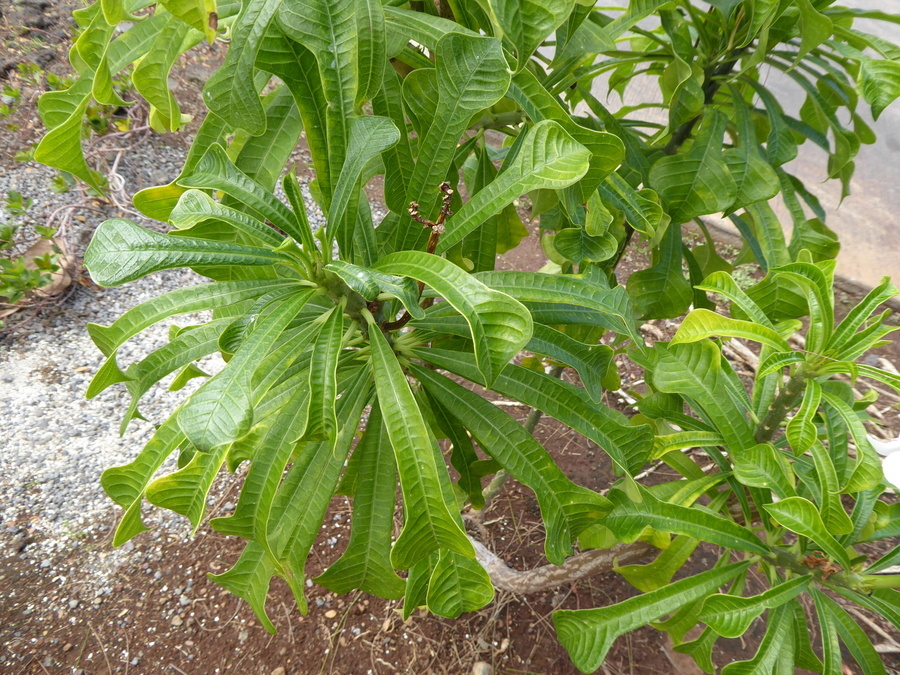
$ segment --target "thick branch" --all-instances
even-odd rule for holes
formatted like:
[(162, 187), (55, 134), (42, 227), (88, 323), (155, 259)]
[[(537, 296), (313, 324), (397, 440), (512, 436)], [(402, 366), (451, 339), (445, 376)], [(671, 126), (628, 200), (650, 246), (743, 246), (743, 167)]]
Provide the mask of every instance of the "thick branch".
[(807, 374), (801, 368), (794, 376), (790, 378), (785, 387), (774, 400), (754, 431), (754, 438), (759, 443), (764, 443), (770, 441), (790, 411), (796, 406), (806, 387)]
[(529, 571), (520, 571), (510, 568), (496, 555), (476, 539), (471, 539), (476, 552), (476, 558), (488, 573), (495, 588), (522, 594), (534, 593), (573, 582), (586, 577), (611, 571), (615, 566), (636, 562), (652, 549), (652, 545), (642, 542), (637, 542), (627, 545), (620, 544), (610, 549), (586, 551), (569, 558), (560, 566), (550, 564)]

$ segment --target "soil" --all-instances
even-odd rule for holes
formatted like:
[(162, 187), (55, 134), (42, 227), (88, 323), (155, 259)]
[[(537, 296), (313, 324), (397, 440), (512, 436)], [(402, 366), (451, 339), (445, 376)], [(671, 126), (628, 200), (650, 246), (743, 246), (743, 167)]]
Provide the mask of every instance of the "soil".
[[(523, 597), (500, 591), (489, 607), (451, 622), (419, 611), (404, 623), (397, 603), (359, 593), (339, 597), (318, 586), (308, 587), (309, 614), (301, 616), (286, 585), (274, 579), (266, 608), (279, 633), (270, 636), (261, 626), (248, 606), (205, 577), (228, 569), (240, 553), (243, 543), (217, 534), (204, 523), (194, 537), (163, 532), (140, 535), (129, 545), (133, 561), (114, 569), (99, 569), (120, 512), (110, 507), (104, 533), (82, 537), (75, 533), (68, 553), (52, 567), (66, 571), (50, 577), (24, 553), (34, 541), (27, 522), (1, 523), (3, 533), (13, 526), (24, 528), (24, 536), (0, 538), (0, 636), (9, 673), (240, 674), (279, 675), (415, 673), (456, 675), (475, 672), (541, 675), (569, 675), (577, 672), (556, 639), (550, 616), (556, 609), (596, 607), (619, 602), (637, 593), (621, 576), (611, 572), (552, 590)], [(543, 531), (534, 494), (512, 481), (483, 514), (490, 548), (518, 570), (543, 565)], [(0, 76), (12, 61), (31, 60), (64, 71), (64, 40), (71, 25), (63, 21), (71, 7), (61, 2), (52, 6), (44, 0), (24, 0), (10, 11), (4, 5), (0, 26), (6, 46), (28, 44), (31, 48), (0, 56)], [(534, 433), (573, 481), (598, 491), (608, 488), (613, 480), (609, 459), (597, 446), (552, 419), (543, 418)], [(617, 640), (601, 670), (606, 673), (700, 673), (689, 659), (674, 652), (661, 633), (646, 626)], [(349, 534), (350, 503), (345, 497), (334, 498), (307, 568), (311, 578), (337, 559)], [(0, 166), (8, 165), (10, 155), (39, 136), (32, 99), (16, 112), (17, 133), (0, 135)], [(714, 659), (719, 666), (751, 656), (762, 634), (758, 621), (742, 640), (719, 640)], [(500, 260), (499, 268), (536, 270), (546, 262), (535, 235)], [(202, 80), (217, 57), (211, 49), (198, 60), (182, 64), (178, 79), (184, 91), (191, 90), (190, 79)], [(701, 548), (680, 576), (708, 569), (718, 557), (714, 547)], [(208, 518), (224, 514), (238, 495), (232, 484), (209, 509)], [(645, 263), (645, 253), (633, 247), (622, 266), (622, 280)], [(623, 391), (640, 386), (641, 369), (622, 363)], [(877, 629), (867, 629), (877, 643), (885, 643), (884, 633), (896, 639), (897, 631), (876, 618)], [(858, 290), (840, 291), (837, 305), (845, 311), (861, 298)], [(664, 320), (649, 329), (654, 340), (670, 336), (677, 326)], [(893, 342), (875, 355), (900, 365), (900, 345)], [(886, 428), (892, 438), (900, 433), (897, 415), (884, 409)], [(607, 404), (627, 412), (622, 396), (608, 393)], [(900, 667), (897, 654), (883, 654), (886, 664), (896, 672)], [(528, 410), (512, 405), (504, 409), (522, 421)], [(668, 479), (665, 466), (654, 473), (650, 480)], [(735, 252), (723, 243), (719, 252), (726, 257)], [(184, 142), (168, 136), (151, 142)]]

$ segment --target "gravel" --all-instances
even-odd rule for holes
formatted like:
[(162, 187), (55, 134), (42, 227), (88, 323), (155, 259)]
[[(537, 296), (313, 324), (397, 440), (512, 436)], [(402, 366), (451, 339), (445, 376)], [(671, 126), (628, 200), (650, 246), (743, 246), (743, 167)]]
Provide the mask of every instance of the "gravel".
[[(145, 394), (139, 409), (148, 421), (133, 420), (122, 438), (118, 429), (130, 398), (123, 385), (113, 386), (89, 402), (83, 397), (88, 384), (104, 358), (86, 334), (87, 322), (108, 325), (128, 309), (166, 291), (202, 282), (202, 278), (188, 270), (168, 270), (122, 287), (107, 289), (78, 285), (64, 302), (16, 328), (0, 331), (0, 514), (0, 555), (16, 555), (48, 576), (66, 573), (65, 555), (91, 534), (109, 533), (122, 513), (102, 491), (98, 478), (104, 469), (131, 461), (151, 437), (154, 429), (201, 381), (195, 378), (181, 393), (166, 390), (172, 375)], [(35, 202), (25, 217), (21, 218), (20, 249), (28, 245), (30, 225), (42, 225), (55, 209), (84, 199), (77, 190), (56, 195), (47, 188), (56, 172), (32, 163), (0, 175), (0, 195), (13, 188)], [(118, 167), (128, 194), (176, 176), (185, 153), (151, 138), (124, 156)], [(81, 256), (93, 231), (106, 217), (126, 217), (159, 230), (165, 226), (103, 204), (103, 213), (78, 209), (65, 234), (71, 252)], [(114, 551), (109, 545), (97, 547), (91, 554), (95, 563), (83, 572), (96, 600), (109, 593), (109, 580), (116, 568), (135, 554), (130, 543)], [(190, 325), (204, 316), (177, 316), (134, 337), (119, 350), (119, 365), (124, 368), (166, 343), (169, 325)], [(145, 507), (145, 522), (157, 528), (144, 538), (190, 537), (190, 527), (184, 517)], [(325, 219), (304, 186), (311, 224), (317, 228)], [(214, 486), (209, 502), (216, 502), (236, 479), (227, 475)], [(200, 364), (206, 372), (215, 372), (223, 365), (216, 355)], [(161, 474), (174, 469), (174, 457), (161, 469)], [(21, 315), (6, 319), (12, 327)], [(234, 509), (234, 495), (224, 509)], [(182, 605), (191, 603), (186, 596), (179, 597)], [(152, 551), (140, 556), (154, 558)]]

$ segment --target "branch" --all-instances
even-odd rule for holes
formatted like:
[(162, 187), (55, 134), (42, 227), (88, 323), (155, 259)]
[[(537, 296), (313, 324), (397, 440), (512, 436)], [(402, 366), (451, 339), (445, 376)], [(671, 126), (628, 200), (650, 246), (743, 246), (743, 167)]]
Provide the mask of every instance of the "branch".
[(639, 542), (627, 545), (619, 544), (610, 549), (587, 551), (570, 557), (560, 566), (550, 564), (527, 571), (521, 571), (508, 567), (505, 562), (480, 542), (470, 537), (476, 552), (476, 558), (488, 573), (495, 588), (522, 594), (536, 593), (553, 587), (570, 583), (586, 577), (611, 571), (617, 566), (637, 561), (653, 548), (650, 544)]

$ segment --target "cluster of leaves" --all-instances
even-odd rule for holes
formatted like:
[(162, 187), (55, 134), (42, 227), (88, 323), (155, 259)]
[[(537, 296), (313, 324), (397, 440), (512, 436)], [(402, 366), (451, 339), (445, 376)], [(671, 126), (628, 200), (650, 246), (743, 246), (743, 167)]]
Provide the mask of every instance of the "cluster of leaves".
[[(352, 536), (342, 557), (314, 581), (336, 592), (361, 590), (452, 618), (490, 603), (494, 589), (464, 529), (460, 507), (483, 508), (482, 480), (502, 468), (536, 494), (546, 531), (545, 556), (556, 565), (580, 549), (648, 543), (661, 551), (651, 564), (617, 568), (643, 594), (609, 607), (555, 613), (553, 623), (577, 667), (598, 669), (615, 637), (652, 621), (708, 671), (717, 638), (739, 636), (768, 609), (766, 635), (752, 660), (727, 666), (727, 672), (781, 672), (788, 664), (829, 673), (841, 672), (840, 639), (866, 672), (885, 672), (873, 646), (835, 599), (840, 595), (899, 624), (894, 552), (872, 564), (854, 546), (900, 534), (896, 509), (881, 498), (887, 485), (863, 428), (868, 400), (855, 401), (849, 381), (865, 376), (900, 390), (900, 379), (855, 361), (893, 330), (875, 310), (896, 292), (886, 281), (836, 326), (832, 290), (837, 242), (816, 199), (783, 168), (807, 139), (828, 152), (828, 175), (848, 186), (858, 146), (874, 137), (856, 110), (861, 95), (876, 116), (900, 93), (898, 48), (853, 27), (856, 18), (899, 20), (889, 15), (834, 6), (829, 0), (716, 0), (702, 10), (689, 0), (634, 0), (617, 15), (572, 0), (397, 3), (374, 0), (163, 0), (148, 10), (145, 0), (99, 0), (76, 14), (82, 30), (70, 57), (79, 77), (67, 91), (47, 93), (39, 104), (49, 131), (35, 157), (99, 186), (81, 151), (81, 120), (91, 101), (121, 105), (109, 83), (132, 62), (134, 87), (150, 103), (153, 128), (175, 132), (185, 121), (166, 80), (179, 55), (204, 39), (230, 38), (227, 59), (203, 90), (208, 109), (179, 177), (134, 196), (137, 209), (173, 227), (165, 236), (121, 218), (100, 225), (84, 259), (95, 282), (112, 287), (163, 269), (190, 267), (211, 281), (160, 296), (89, 332), (107, 359), (89, 386), (89, 397), (122, 382), (132, 398), (122, 429), (139, 414), (140, 398), (173, 372), (172, 389), (207, 375), (196, 362), (218, 351), (228, 364), (187, 397), (133, 462), (103, 473), (105, 491), (127, 511), (114, 536), (118, 545), (141, 532), (143, 501), (179, 512), (199, 527), (216, 474), (250, 463), (234, 515), (210, 521), (217, 531), (248, 540), (242, 556), (215, 581), (247, 601), (270, 630), (264, 602), (272, 576), (284, 578), (305, 610), (305, 564), (333, 494), (353, 496)], [(542, 411), (598, 444), (621, 477), (604, 497), (571, 482), (539, 443), (509, 415), (458, 383), (461, 378)], [(710, 241), (690, 249), (681, 225), (718, 212), (730, 217), (745, 239), (741, 259), (756, 262), (766, 277), (742, 291)], [(514, 200), (529, 193), (549, 263), (541, 273), (495, 270), (495, 257), (527, 237)], [(213, 320), (172, 330), (170, 343), (123, 369), (116, 358), (119, 346), (157, 321), (211, 309)], [(618, 387), (615, 353), (645, 368), (646, 388), (631, 419), (602, 403), (603, 388)], [(591, 89), (602, 73), (620, 94), (639, 76), (656, 76), (662, 101), (609, 111)], [(294, 171), (283, 172), (303, 130), (316, 175), (308, 190), (328, 222), (315, 232)], [(758, 341), (761, 363), (750, 393), (722, 354), (720, 338)], [(807, 97), (797, 118), (788, 115), (764, 83), (772, 71), (783, 71)], [(652, 264), (618, 285), (616, 265), (635, 236), (654, 249)], [(578, 371), (583, 389), (511, 361), (523, 350)], [(685, 316), (673, 341), (646, 345), (637, 320)], [(701, 542), (721, 547), (713, 569), (670, 583)], [(633, 479), (650, 462), (665, 462), (684, 478), (647, 489)], [(821, 662), (810, 644), (800, 593), (812, 597), (822, 629)], [(382, 173), (388, 214), (377, 223), (362, 187)], [(780, 194), (792, 217), (790, 242), (768, 201)], [(403, 527), (393, 540), (396, 483), (402, 494)], [(809, 316), (803, 351), (787, 342)], [(715, 468), (709, 473), (685, 449), (701, 448)], [(730, 301), (728, 316), (715, 312), (707, 292)], [(455, 482), (437, 442), (449, 439)], [(768, 587), (749, 596), (753, 568)], [(666, 112), (653, 123), (641, 111), (655, 106)], [(156, 475), (173, 453), (179, 469)], [(684, 643), (688, 630), (703, 622), (700, 638)], [(502, 133), (502, 145), (488, 144), (487, 129)], [(280, 180), (287, 204), (274, 195)]]
[[(55, 249), (39, 256), (11, 255), (7, 253), (0, 257), (0, 299), (4, 305), (14, 305), (20, 302), (30, 294), (44, 287), (50, 282), (52, 274), (59, 270), (58, 259), (59, 250)], [(9, 190), (3, 203), (5, 210), (13, 218), (22, 217), (33, 204), (33, 199), (24, 197), (19, 191)], [(16, 246), (16, 235), (21, 226), (14, 222), (0, 224), (0, 252), (12, 252)], [(35, 229), (42, 239), (51, 241), (55, 231), (51, 228), (36, 226)]]

